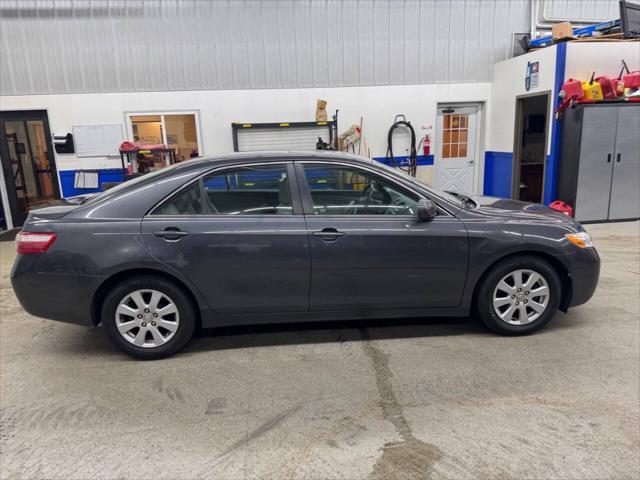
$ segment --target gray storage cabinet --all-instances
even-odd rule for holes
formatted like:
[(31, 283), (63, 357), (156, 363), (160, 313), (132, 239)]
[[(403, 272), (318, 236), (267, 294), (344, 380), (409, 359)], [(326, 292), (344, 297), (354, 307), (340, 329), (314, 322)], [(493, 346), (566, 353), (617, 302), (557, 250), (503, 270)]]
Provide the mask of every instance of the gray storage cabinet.
[(635, 219), (640, 218), (640, 103), (621, 102), (614, 103), (580, 104), (574, 106), (566, 111), (563, 120), (563, 134), (558, 182), (558, 195), (559, 199), (573, 206), (575, 218), (583, 222)]

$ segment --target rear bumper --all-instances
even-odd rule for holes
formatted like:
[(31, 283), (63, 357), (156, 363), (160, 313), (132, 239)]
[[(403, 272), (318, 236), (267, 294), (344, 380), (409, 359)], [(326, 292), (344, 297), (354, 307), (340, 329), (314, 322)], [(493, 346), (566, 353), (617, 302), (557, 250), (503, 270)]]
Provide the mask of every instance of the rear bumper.
[(592, 297), (598, 285), (600, 270), (600, 258), (595, 248), (581, 249), (580, 254), (573, 257), (572, 262), (572, 267), (569, 272), (572, 288), (572, 294), (569, 306), (572, 307), (584, 304)]
[[(103, 278), (99, 277), (82, 275), (50, 274), (39, 273), (30, 265), (33, 260), (18, 255), (11, 273), (11, 283), (16, 296), (25, 311), (32, 315), (48, 319), (81, 325), (92, 326), (91, 307), (93, 296)], [(35, 254), (27, 257), (37, 257)]]

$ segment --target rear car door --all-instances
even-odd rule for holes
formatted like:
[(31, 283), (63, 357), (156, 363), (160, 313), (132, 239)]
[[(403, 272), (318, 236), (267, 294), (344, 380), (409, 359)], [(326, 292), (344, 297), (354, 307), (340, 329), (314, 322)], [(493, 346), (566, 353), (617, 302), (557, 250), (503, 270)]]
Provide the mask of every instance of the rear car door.
[(415, 214), (419, 195), (377, 171), (347, 164), (308, 162), (299, 162), (296, 166), (311, 248), (312, 269), (310, 303), (310, 311), (403, 308), (443, 308), (459, 306), (467, 274), (468, 252), (467, 231), (460, 220), (443, 210), (430, 222), (419, 222)]
[(212, 309), (220, 313), (245, 313), (299, 311), (307, 311), (310, 274), (309, 248), (302, 208), (293, 177), (293, 164), (283, 162), (222, 167), (187, 185), (165, 201), (143, 218), (142, 233), (145, 244), (155, 258), (186, 276), (203, 294)]

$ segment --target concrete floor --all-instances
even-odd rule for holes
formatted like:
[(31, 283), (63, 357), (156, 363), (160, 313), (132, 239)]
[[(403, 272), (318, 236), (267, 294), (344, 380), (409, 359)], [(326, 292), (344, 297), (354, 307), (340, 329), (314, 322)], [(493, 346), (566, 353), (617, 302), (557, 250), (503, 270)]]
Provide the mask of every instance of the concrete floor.
[(215, 478), (327, 479), (332, 478), (538, 478), (638, 478), (640, 474), (640, 408), (639, 404), (640, 326), (640, 223), (589, 226), (604, 261), (600, 287), (591, 303), (559, 315), (542, 333), (518, 339), (492, 335), (470, 320), (414, 322), (387, 326), (383, 323), (250, 328), (200, 335), (185, 352), (165, 361), (137, 362), (112, 350), (101, 331), (33, 318), (21, 310), (8, 283), (8, 274), (13, 258), (13, 243), (1, 243), (0, 400), (1, 412), (0, 477), (12, 479)]

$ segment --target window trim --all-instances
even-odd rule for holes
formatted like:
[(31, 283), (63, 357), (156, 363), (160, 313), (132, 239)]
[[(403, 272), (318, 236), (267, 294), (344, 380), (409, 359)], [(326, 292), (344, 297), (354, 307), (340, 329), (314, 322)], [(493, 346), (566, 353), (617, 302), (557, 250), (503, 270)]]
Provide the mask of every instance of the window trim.
[[(163, 198), (153, 206), (143, 218), (150, 217), (154, 219), (167, 218), (175, 219), (180, 218), (236, 218), (240, 219), (253, 218), (259, 218), (263, 219), (267, 218), (278, 217), (281, 219), (302, 216), (303, 212), (300, 195), (299, 188), (295, 174), (293, 162), (284, 160), (278, 160), (271, 162), (249, 163), (242, 163), (215, 167), (203, 172)], [(207, 214), (186, 215), (154, 214), (156, 210), (179, 195), (186, 189), (190, 188), (194, 183), (199, 182), (200, 197), (204, 196), (203, 179), (209, 175), (221, 173), (227, 170), (249, 167), (266, 166), (272, 166), (275, 165), (284, 165), (289, 179), (289, 191), (292, 207), (292, 215), (276, 215), (254, 214), (240, 215), (205, 213)]]
[(166, 133), (166, 125), (164, 120), (164, 116), (177, 115), (194, 115), (196, 130), (196, 141), (198, 148), (198, 155), (201, 157), (206, 155), (203, 149), (200, 120), (200, 110), (195, 109), (191, 110), (153, 110), (131, 111), (124, 111), (126, 129), (129, 138), (133, 139), (133, 122), (132, 117), (141, 116), (161, 116), (162, 132), (162, 143), (167, 144)]
[(304, 166), (308, 164), (319, 164), (331, 166), (343, 166), (363, 170), (377, 176), (384, 178), (401, 189), (409, 192), (415, 195), (420, 199), (428, 198), (433, 201), (444, 214), (442, 217), (455, 217), (450, 211), (439, 202), (423, 194), (404, 184), (399, 182), (385, 172), (381, 172), (373, 168), (357, 164), (353, 164), (348, 162), (330, 162), (314, 160), (304, 160), (295, 162), (296, 173), (299, 178), (298, 187), (300, 190), (300, 197), (302, 201), (304, 215), (315, 218), (327, 218), (332, 217), (358, 219), (385, 219), (389, 220), (396, 219), (415, 219), (415, 215), (391, 215), (369, 214), (356, 215), (352, 214), (315, 214), (313, 208), (313, 202), (311, 194), (304, 169)]

